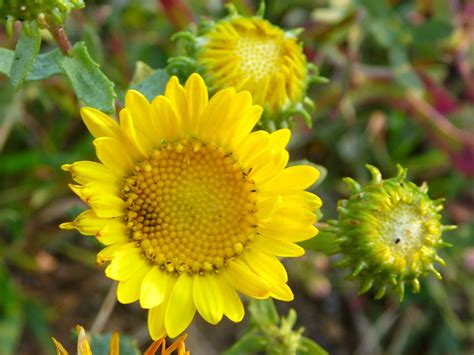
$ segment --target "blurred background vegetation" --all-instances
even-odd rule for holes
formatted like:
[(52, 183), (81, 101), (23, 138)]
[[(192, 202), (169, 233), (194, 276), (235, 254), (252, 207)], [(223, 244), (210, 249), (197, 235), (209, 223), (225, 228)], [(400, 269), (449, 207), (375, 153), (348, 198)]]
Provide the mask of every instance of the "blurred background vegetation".
[[(308, 60), (318, 65), (329, 83), (312, 86), (309, 95), (318, 107), (313, 116), (313, 129), (308, 129), (299, 118), (290, 145), (292, 159), (306, 159), (327, 168), (327, 177), (313, 190), (324, 199), (323, 219), (336, 217), (336, 201), (349, 195), (340, 178), (350, 176), (362, 182), (369, 180), (363, 164), (370, 163), (380, 168), (384, 176), (393, 176), (397, 162), (409, 169), (409, 178), (416, 183), (429, 182), (431, 198), (445, 197), (444, 224), (458, 224), (459, 228), (444, 238), (455, 246), (440, 252), (448, 264), (440, 270), (444, 279), (440, 283), (430, 276), (423, 280), (421, 294), (408, 294), (401, 305), (394, 295), (375, 302), (372, 295), (357, 296), (356, 285), (343, 280), (347, 271), (332, 268), (333, 259), (309, 250), (302, 259), (285, 261), (296, 300), (289, 305), (277, 302), (277, 309), (285, 316), (291, 306), (298, 314), (297, 327), (304, 326), (306, 335), (334, 354), (474, 354), (474, 2), (458, 0), (267, 0), (266, 18), (284, 28), (304, 27), (301, 37)], [(71, 332), (77, 323), (94, 332), (120, 332), (131, 337), (143, 350), (149, 342), (145, 312), (134, 306), (117, 305), (105, 323), (95, 317), (107, 296), (111, 282), (94, 262), (99, 245), (94, 239), (58, 229), (58, 224), (71, 218), (85, 207), (68, 191), (69, 175), (60, 170), (61, 164), (78, 160), (95, 159), (91, 141), (79, 117), (79, 104), (65, 76), (54, 76), (42, 82), (28, 82), (16, 93), (6, 76), (0, 78), (0, 354), (54, 354), (50, 335), (72, 350), (76, 341)], [(221, 0), (94, 0), (90, 0), (83, 11), (73, 11), (65, 27), (72, 41), (85, 41), (91, 55), (114, 83), (118, 95), (117, 106), (142, 62), (154, 69), (165, 67), (169, 57), (179, 53), (170, 38), (173, 33), (190, 25), (202, 16), (218, 18), (226, 13)], [(193, 354), (219, 354), (240, 338), (248, 318), (242, 324), (223, 322), (216, 327), (197, 321), (190, 329), (187, 344)], [(240, 13), (253, 14), (259, 3), (249, 0), (234, 0)], [(0, 29), (0, 46), (13, 49), (18, 33), (18, 26), (14, 38), (9, 40), (4, 29)], [(45, 52), (55, 47), (45, 31), (41, 51)]]

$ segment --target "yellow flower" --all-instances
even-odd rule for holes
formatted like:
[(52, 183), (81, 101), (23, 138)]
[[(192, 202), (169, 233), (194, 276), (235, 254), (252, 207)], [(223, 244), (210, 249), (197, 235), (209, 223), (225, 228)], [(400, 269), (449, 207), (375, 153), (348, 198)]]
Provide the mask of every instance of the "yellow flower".
[(174, 338), (190, 324), (197, 310), (206, 321), (216, 325), (224, 315), (236, 323), (244, 317), (243, 305), (236, 291), (255, 298), (273, 297), (285, 301), (293, 300), (293, 295), (287, 284), (287, 274), (277, 256), (294, 257), (304, 254), (304, 249), (293, 243), (313, 237), (318, 232), (313, 225), (316, 219), (314, 211), (322, 204), (317, 196), (303, 190), (311, 186), (319, 176), (319, 171), (309, 166), (285, 167), (288, 161), (287, 146), (291, 131), (283, 129), (270, 134), (264, 131), (250, 133), (259, 119), (262, 108), (252, 104), (252, 96), (246, 91), (237, 93), (231, 88), (219, 91), (210, 99), (203, 79), (197, 74), (192, 74), (183, 88), (175, 76), (168, 82), (164, 96), (158, 96), (150, 103), (137, 91), (129, 91), (126, 96), (125, 107), (120, 113), (120, 125), (101, 112), (91, 108), (84, 108), (81, 112), (84, 122), (93, 136), (97, 155), (101, 163), (82, 161), (63, 166), (78, 184), (70, 188), (91, 207), (73, 221), (60, 225), (65, 229), (77, 228), (83, 234), (96, 236), (99, 241), (108, 246), (98, 254), (98, 262), (111, 261), (104, 273), (110, 278), (119, 281), (117, 296), (121, 303), (140, 302), (141, 307), (149, 310), (149, 331), (154, 340), (166, 334)]
[(188, 52), (192, 62), (187, 61), (182, 57), (171, 58), (169, 69), (172, 71), (184, 63), (188, 63), (196, 71), (202, 74), (212, 92), (233, 86), (237, 91), (246, 90), (252, 94), (254, 102), (264, 108), (261, 124), (272, 130), (279, 127), (286, 127), (291, 123), (290, 119), (296, 113), (302, 114), (309, 126), (312, 124), (308, 111), (314, 108), (312, 101), (306, 97), (306, 91), (310, 82), (317, 80), (317, 68), (313, 65), (309, 65), (297, 37), (298, 30), (286, 31), (264, 19), (260, 15), (252, 17), (239, 16), (231, 6), (231, 12), (229, 16), (215, 23), (201, 25), (205, 28), (200, 35), (196, 37), (188, 32), (180, 32), (177, 36), (191, 41), (193, 45)]
[[(173, 351), (177, 351), (177, 355), (190, 355), (190, 352), (186, 350), (185, 341), (187, 334), (184, 334), (167, 348), (166, 345), (166, 341), (165, 337), (153, 342), (150, 346), (144, 353), (144, 355), (155, 355), (157, 351), (161, 348), (161, 355), (172, 355)], [(77, 355), (93, 355), (90, 345), (83, 327), (77, 324), (76, 328), (78, 332), (77, 351)], [(109, 354), (112, 355), (120, 355), (120, 338), (119, 333), (115, 332), (111, 335)], [(65, 348), (53, 337), (52, 339), (58, 355), (67, 355), (69, 354)]]

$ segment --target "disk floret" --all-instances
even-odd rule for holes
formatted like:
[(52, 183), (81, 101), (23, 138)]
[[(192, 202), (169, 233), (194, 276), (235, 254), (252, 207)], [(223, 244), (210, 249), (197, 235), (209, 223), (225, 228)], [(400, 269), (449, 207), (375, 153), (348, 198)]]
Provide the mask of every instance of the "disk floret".
[(252, 94), (255, 102), (265, 109), (259, 124), (270, 130), (289, 126), (292, 122), (292, 117), (296, 114), (302, 115), (309, 127), (311, 123), (310, 113), (314, 108), (314, 104), (305, 94), (310, 83), (324, 79), (319, 77), (317, 67), (307, 62), (302, 45), (297, 38), (300, 29), (286, 31), (264, 19), (262, 7), (256, 16), (246, 17), (238, 14), (233, 6), (229, 6), (229, 15), (216, 22), (208, 20), (201, 21), (196, 32), (189, 31), (177, 33), (174, 38), (182, 40), (186, 54), (169, 60), (168, 70), (173, 74), (186, 76), (195, 71), (199, 72), (205, 79), (212, 92), (233, 86), (237, 91), (246, 90)]
[(380, 172), (375, 166), (366, 165), (372, 176), (371, 181), (363, 187), (351, 178), (343, 179), (350, 186), (352, 194), (347, 200), (341, 200), (338, 206), (339, 220), (333, 223), (339, 245), (339, 250), (344, 256), (338, 265), (342, 267), (351, 267), (352, 271), (348, 278), (361, 280), (360, 295), (373, 288), (377, 290), (375, 298), (382, 298), (388, 288), (394, 288), (402, 300), (406, 284), (410, 285), (414, 293), (420, 292), (419, 278), (430, 272), (440, 280), (442, 275), (433, 267), (435, 262), (444, 266), (445, 262), (437, 253), (437, 249), (449, 246), (442, 238), (443, 231), (455, 228), (455, 226), (443, 226), (440, 222), (443, 199), (431, 200), (428, 194), (428, 187), (425, 183), (420, 186), (405, 180), (407, 170), (398, 165), (398, 176), (383, 180)]

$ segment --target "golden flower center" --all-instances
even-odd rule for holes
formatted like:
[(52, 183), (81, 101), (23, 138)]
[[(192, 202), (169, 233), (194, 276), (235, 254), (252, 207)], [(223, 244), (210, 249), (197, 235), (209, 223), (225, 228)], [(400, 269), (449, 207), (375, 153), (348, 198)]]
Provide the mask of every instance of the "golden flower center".
[(277, 70), (280, 53), (280, 47), (279, 43), (272, 39), (262, 38), (255, 36), (243, 36), (238, 39), (236, 49), (236, 53), (240, 59), (240, 69), (246, 75), (258, 80), (273, 73)]
[(256, 221), (255, 186), (242, 170), (240, 166), (222, 149), (192, 141), (181, 143), (168, 144), (152, 152), (149, 159), (137, 164), (132, 175), (127, 179), (123, 190), (127, 206), (126, 217), (131, 239), (136, 240), (140, 245), (146, 258), (170, 273), (179, 274), (183, 272), (194, 273), (211, 272), (219, 269), (225, 265), (227, 259), (242, 253), (246, 245), (253, 239)]

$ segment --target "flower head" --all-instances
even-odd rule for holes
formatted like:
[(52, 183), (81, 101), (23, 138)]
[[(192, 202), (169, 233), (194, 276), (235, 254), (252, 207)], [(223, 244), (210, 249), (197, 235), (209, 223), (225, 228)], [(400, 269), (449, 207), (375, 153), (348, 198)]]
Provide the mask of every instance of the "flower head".
[(310, 166), (294, 166), (286, 168), (288, 153), (285, 148), (291, 133), (285, 128), (270, 134), (264, 131), (251, 132), (262, 112), (261, 107), (252, 104), (251, 94), (244, 91), (237, 94), (233, 88), (218, 91), (210, 100), (203, 79), (197, 74), (192, 74), (183, 88), (175, 76), (168, 82), (164, 96), (158, 96), (150, 103), (137, 91), (129, 91), (126, 96), (125, 107), (120, 113), (120, 125), (96, 109), (86, 108), (81, 111), (84, 122), (93, 136), (97, 155), (101, 163), (83, 161), (64, 166), (78, 184), (70, 188), (91, 207), (72, 222), (61, 224), (64, 229), (76, 228), (85, 235), (95, 235), (99, 241), (108, 246), (98, 254), (99, 262), (111, 261), (105, 271), (108, 277), (119, 281), (117, 295), (119, 302), (128, 303), (139, 300), (142, 307), (149, 310), (149, 327), (152, 338), (156, 340), (165, 334), (174, 337), (183, 331), (192, 320), (197, 310), (206, 321), (216, 325), (224, 315), (236, 322), (242, 319), (244, 310), (237, 291), (255, 298), (272, 297), (287, 301), (294, 298), (287, 284), (287, 274), (277, 256), (295, 257), (303, 254), (304, 250), (294, 243), (314, 236), (318, 232), (313, 225), (316, 219), (314, 211), (321, 206), (320, 198), (304, 190), (314, 183), (320, 173)]
[(444, 266), (444, 261), (437, 255), (437, 249), (451, 245), (442, 241), (442, 232), (454, 228), (454, 226), (443, 226), (440, 221), (443, 199), (432, 201), (427, 194), (428, 188), (426, 184), (419, 186), (405, 180), (407, 170), (399, 166), (396, 178), (382, 179), (380, 172), (376, 167), (366, 165), (372, 175), (372, 179), (364, 188), (350, 178), (343, 179), (351, 186), (352, 194), (348, 199), (339, 202), (339, 220), (334, 223), (333, 231), (337, 234), (338, 249), (344, 256), (339, 265), (353, 267), (349, 279), (359, 278), (361, 282), (360, 294), (366, 292), (373, 287), (377, 289), (376, 298), (382, 298), (388, 288), (394, 287), (402, 300), (406, 284), (410, 285), (416, 294), (420, 288), (419, 278), (430, 272), (440, 279), (441, 275), (433, 266), (434, 261)]
[[(150, 346), (144, 353), (144, 355), (155, 355), (161, 347), (160, 355), (171, 355), (176, 351), (177, 355), (190, 355), (190, 352), (186, 350), (185, 341), (187, 334), (184, 334), (172, 344), (168, 347), (166, 347), (166, 340), (164, 336), (162, 338), (153, 342)], [(76, 328), (78, 333), (77, 348), (77, 355), (93, 355), (86, 333), (83, 327), (77, 324)], [(120, 355), (120, 337), (118, 332), (114, 332), (110, 338), (109, 355)], [(67, 355), (69, 354), (62, 344), (53, 337), (52, 339), (58, 355)]]
[(8, 32), (11, 33), (14, 20), (21, 20), (27, 27), (30, 22), (38, 22), (41, 28), (45, 23), (58, 25), (64, 23), (66, 17), (73, 8), (81, 8), (85, 5), (83, 0), (26, 0), (22, 1), (12, 0), (2, 0), (0, 3), (0, 21), (4, 19), (6, 20), (7, 28)]
[[(255, 103), (262, 106), (264, 110), (261, 123), (267, 128), (284, 127), (288, 126), (292, 115), (296, 113), (302, 114), (310, 126), (311, 121), (308, 111), (314, 108), (311, 100), (306, 97), (306, 91), (310, 81), (316, 79), (316, 74), (309, 71), (317, 70), (315, 66), (309, 65), (297, 37), (298, 30), (285, 31), (259, 16), (249, 17), (239, 16), (232, 6), (229, 16), (215, 23), (204, 22), (201, 33), (195, 38), (189, 33), (180, 33), (177, 37), (192, 39), (193, 44), (190, 48), (189, 54), (192, 58), (192, 69), (201, 73), (213, 92), (229, 87), (234, 87), (237, 91), (246, 90), (252, 94)], [(184, 60), (181, 56), (170, 60), (170, 67), (182, 65)]]

